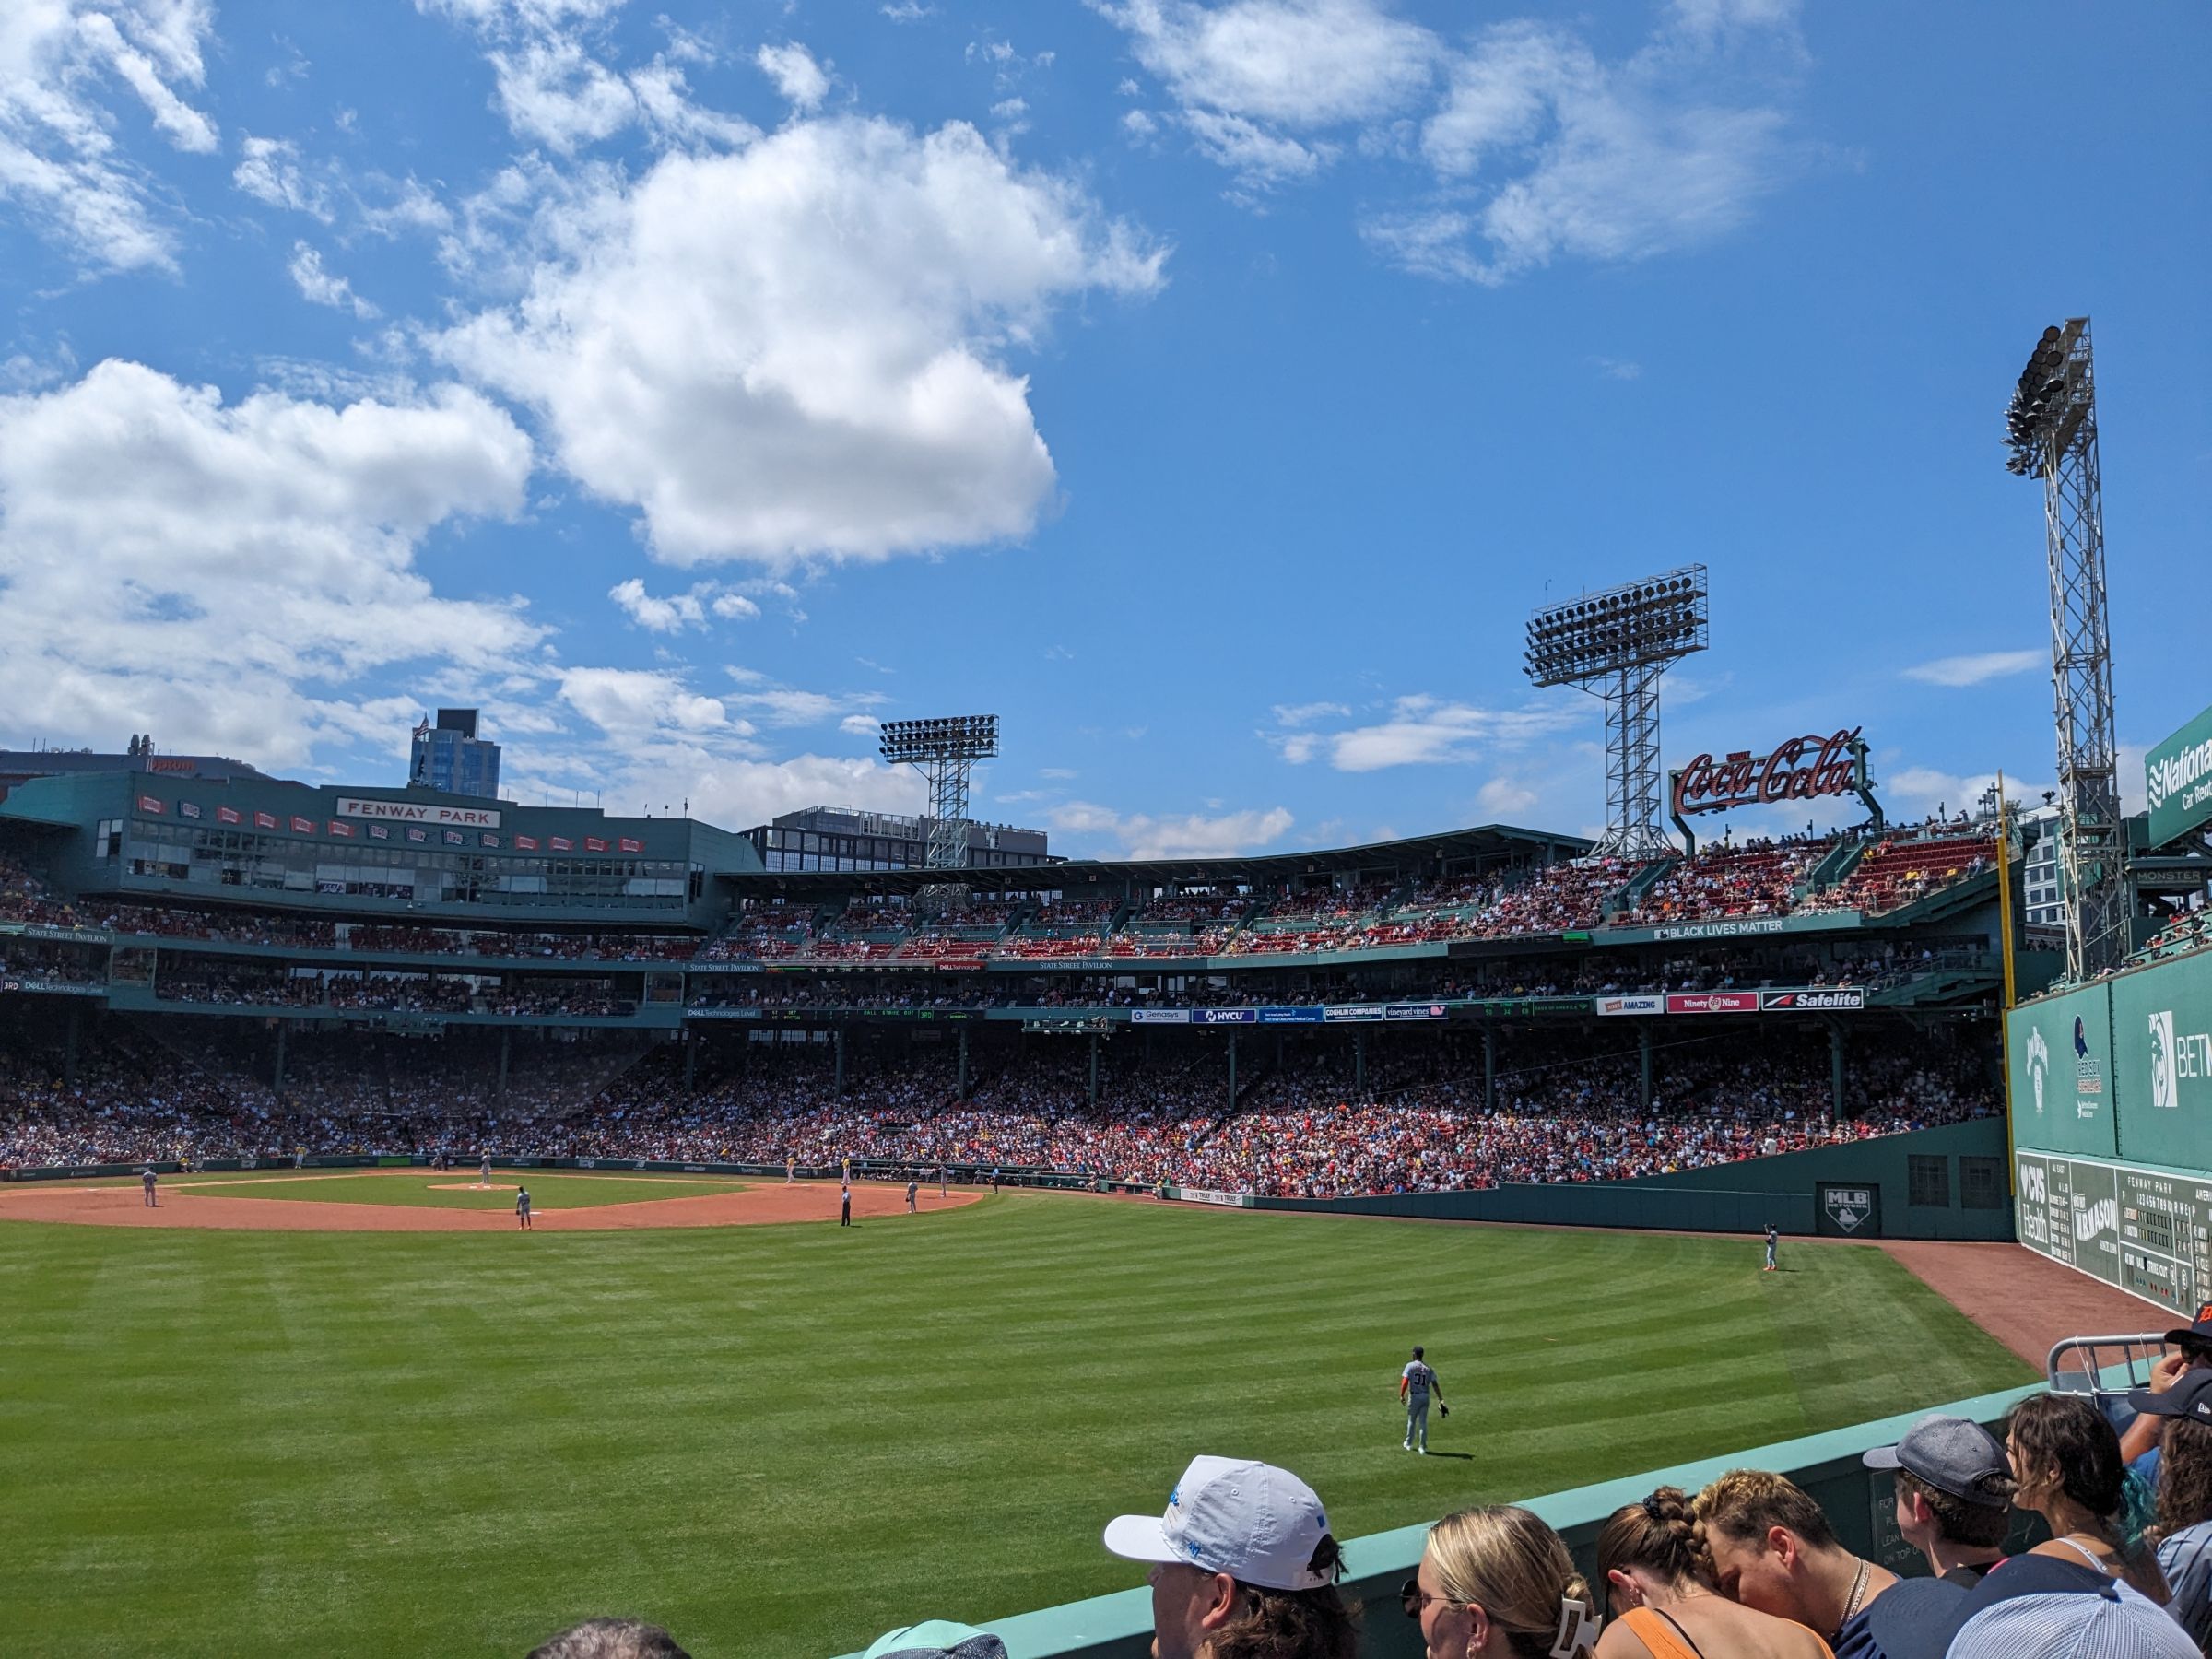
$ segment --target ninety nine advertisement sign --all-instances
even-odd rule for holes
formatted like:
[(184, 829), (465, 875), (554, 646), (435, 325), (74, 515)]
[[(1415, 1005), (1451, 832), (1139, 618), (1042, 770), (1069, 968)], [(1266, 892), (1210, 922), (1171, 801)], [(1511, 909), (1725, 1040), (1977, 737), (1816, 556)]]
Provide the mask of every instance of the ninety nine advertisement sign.
[(1755, 992), (1715, 992), (1712, 993), (1669, 994), (1666, 998), (1666, 1012), (1670, 1014), (1702, 1014), (1759, 1011), (1760, 995)]
[(1856, 989), (1815, 989), (1761, 993), (1760, 1006), (1763, 1011), (1859, 1011), (1865, 1007), (1864, 992)]
[(1595, 1012), (1600, 1016), (1639, 1016), (1658, 1015), (1665, 1012), (1665, 996), (1658, 994), (1601, 996), (1595, 999)]
[(500, 825), (501, 812), (489, 808), (466, 808), (409, 801), (348, 797), (337, 797), (334, 809), (340, 818), (388, 820), (419, 824), (497, 830)]
[(2207, 709), (2167, 739), (2147, 751), (2146, 759), (2148, 836), (2151, 846), (2161, 846), (2212, 818), (2212, 709)]

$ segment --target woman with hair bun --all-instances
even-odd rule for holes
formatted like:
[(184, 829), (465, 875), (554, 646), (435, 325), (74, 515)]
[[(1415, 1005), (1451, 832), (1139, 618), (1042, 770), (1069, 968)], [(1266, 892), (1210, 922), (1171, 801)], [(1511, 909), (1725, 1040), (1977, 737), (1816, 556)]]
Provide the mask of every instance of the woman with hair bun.
[(1827, 1643), (1805, 1626), (1745, 1606), (1718, 1594), (1702, 1575), (1688, 1496), (1679, 1488), (1663, 1486), (1639, 1503), (1624, 1506), (1608, 1519), (1597, 1541), (1597, 1566), (1607, 1589), (1610, 1617), (1595, 1651), (1596, 1659), (1832, 1659)]
[(2045, 1394), (2019, 1401), (2006, 1420), (2006, 1448), (2015, 1481), (2014, 1508), (2041, 1514), (2052, 1535), (2030, 1553), (2086, 1564), (2126, 1583), (2162, 1606), (2170, 1598), (2169, 1586), (2146, 1534), (2148, 1522), (2148, 1494), (2121, 1462), (2119, 1437), (2103, 1414), (2082, 1394)]
[(1420, 1624), (1428, 1659), (1579, 1659), (1595, 1650), (1599, 1624), (1588, 1588), (1559, 1535), (1534, 1514), (1518, 1506), (1493, 1506), (1459, 1512), (1431, 1527), (1416, 1579), (1407, 1581), (1400, 1592), (1406, 1613)]

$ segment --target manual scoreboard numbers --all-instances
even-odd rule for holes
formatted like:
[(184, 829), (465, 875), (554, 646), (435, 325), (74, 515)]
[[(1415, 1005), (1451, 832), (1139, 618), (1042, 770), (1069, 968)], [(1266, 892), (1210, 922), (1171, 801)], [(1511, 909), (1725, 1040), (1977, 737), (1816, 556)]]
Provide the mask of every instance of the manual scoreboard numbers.
[(2212, 1176), (2185, 1176), (2025, 1151), (2018, 1153), (2018, 1221), (2021, 1241), (2044, 1254), (2185, 1316), (2212, 1296)]

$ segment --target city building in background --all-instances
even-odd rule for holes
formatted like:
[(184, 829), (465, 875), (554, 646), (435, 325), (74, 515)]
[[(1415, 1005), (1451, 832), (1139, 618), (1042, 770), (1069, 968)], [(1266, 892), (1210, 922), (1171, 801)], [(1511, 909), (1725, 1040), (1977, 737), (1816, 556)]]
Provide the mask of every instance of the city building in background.
[(477, 735), (477, 711), (473, 709), (439, 709), (434, 724), (426, 721), (414, 729), (408, 786), (451, 794), (496, 799), (499, 788), (500, 746)]
[(37, 747), (30, 750), (0, 750), (0, 800), (17, 786), (35, 778), (114, 772), (138, 772), (165, 777), (204, 780), (265, 780), (265, 774), (242, 761), (217, 756), (157, 753), (150, 735), (133, 735), (124, 752)]

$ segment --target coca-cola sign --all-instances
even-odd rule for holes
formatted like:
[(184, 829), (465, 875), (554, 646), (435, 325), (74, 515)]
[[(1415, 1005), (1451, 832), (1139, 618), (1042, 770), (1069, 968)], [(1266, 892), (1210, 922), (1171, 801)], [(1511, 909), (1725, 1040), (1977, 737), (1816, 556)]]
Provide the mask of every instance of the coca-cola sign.
[(1677, 815), (1719, 812), (1741, 806), (1862, 793), (1865, 787), (1864, 745), (1858, 726), (1822, 737), (1813, 734), (1792, 738), (1761, 756), (1738, 750), (1718, 759), (1707, 752), (1670, 774), (1672, 811)]

